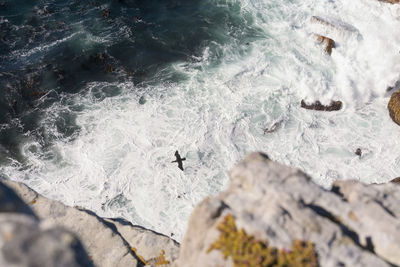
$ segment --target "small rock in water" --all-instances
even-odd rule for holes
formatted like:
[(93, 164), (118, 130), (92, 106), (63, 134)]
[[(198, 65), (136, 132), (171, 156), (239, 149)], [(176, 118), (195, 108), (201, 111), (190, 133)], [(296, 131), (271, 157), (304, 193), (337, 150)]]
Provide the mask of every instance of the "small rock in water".
[(340, 101), (330, 101), (332, 102), (328, 105), (323, 105), (319, 102), (321, 101), (317, 101), (312, 104), (306, 104), (306, 103), (303, 99), (301, 102), (301, 107), (307, 109), (322, 111), (336, 111), (341, 109), (342, 107), (342, 102)]
[(280, 125), (282, 122), (282, 120), (278, 120), (280, 121), (277, 121), (269, 127), (266, 127), (264, 130), (264, 136), (267, 133), (271, 133), (275, 131)]
[(105, 67), (104, 72), (107, 73), (113, 73), (115, 71), (115, 67), (111, 64), (109, 64)]
[(359, 148), (358, 147), (355, 153), (357, 155), (361, 157), (362, 153), (361, 149)]
[(110, 14), (110, 10), (109, 9), (106, 9), (102, 10), (102, 17), (104, 18), (108, 18)]
[(139, 104), (142, 105), (144, 105), (146, 102), (146, 100), (144, 96), (141, 96), (139, 100)]
[(317, 35), (317, 41), (318, 41), (325, 46), (325, 50), (330, 56), (334, 47), (335, 49), (335, 41), (327, 37), (321, 35)]

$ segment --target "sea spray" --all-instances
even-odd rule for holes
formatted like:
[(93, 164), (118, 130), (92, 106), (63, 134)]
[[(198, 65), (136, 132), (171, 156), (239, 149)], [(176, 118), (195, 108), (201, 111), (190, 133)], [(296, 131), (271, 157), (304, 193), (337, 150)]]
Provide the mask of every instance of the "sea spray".
[[(90, 16), (97, 16), (98, 24), (83, 27), (83, 22), (77, 21), (71, 33), (91, 30), (83, 44), (77, 39), (73, 44), (84, 51), (69, 69), (76, 79), (68, 79), (44, 95), (31, 100), (38, 115), (31, 129), (18, 114), (13, 117), (21, 131), (11, 131), (11, 121), (4, 121), (5, 128), (19, 136), (15, 143), (6, 138), (1, 145), (10, 151), (5, 157), (9, 160), (0, 167), (4, 175), (12, 179), (23, 181), (45, 195), (71, 205), (78, 205), (93, 210), (102, 216), (126, 218), (134, 223), (182, 239), (187, 219), (195, 204), (207, 196), (218, 193), (228, 182), (228, 169), (246, 154), (254, 150), (264, 151), (274, 160), (297, 167), (310, 174), (315, 181), (327, 187), (336, 179), (358, 179), (365, 182), (384, 182), (398, 176), (400, 169), (400, 156), (396, 154), (400, 133), (388, 115), (386, 87), (394, 84), (400, 72), (398, 51), (399, 7), (373, 1), (295, 2), (263, 1), (205, 1), (189, 3), (174, 2), (162, 3), (155, 1), (127, 8), (139, 8), (132, 14), (107, 3), (88, 10)], [(341, 99), (345, 104), (341, 111), (329, 113), (309, 111), (300, 108), (301, 99), (325, 103)], [(338, 44), (329, 57), (313, 38), (313, 34), (326, 34)], [(312, 22), (312, 16), (319, 16), (337, 25), (339, 29), (330, 29)], [(185, 159), (183, 172), (172, 163), (176, 149)], [(45, 57), (59, 45), (34, 53)], [(104, 21), (100, 11), (106, 8), (110, 9), (110, 16)], [(116, 68), (111, 74), (103, 71), (110, 63)], [(363, 152), (361, 157), (355, 154), (358, 148)], [(120, 22), (131, 21), (121, 28)], [(11, 59), (12, 55), (5, 53), (3, 57)], [(179, 25), (185, 21), (192, 26)], [(137, 36), (145, 38), (141, 44)], [(275, 128), (267, 133), (265, 128)]]

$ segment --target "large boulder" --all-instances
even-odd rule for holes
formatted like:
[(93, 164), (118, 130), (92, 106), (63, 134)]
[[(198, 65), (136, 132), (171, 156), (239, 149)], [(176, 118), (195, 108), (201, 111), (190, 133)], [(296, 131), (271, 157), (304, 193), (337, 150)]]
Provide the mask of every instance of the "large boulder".
[(164, 266), (168, 266), (172, 261), (176, 259), (179, 251), (179, 244), (168, 237), (143, 228), (139, 226), (135, 226), (123, 220), (104, 219), (92, 212), (84, 209), (69, 207), (57, 201), (51, 200), (42, 196), (22, 183), (6, 180), (2, 180), (6, 185), (14, 190), (32, 209), (42, 221), (49, 224), (62, 226), (72, 231), (80, 238), (90, 257), (96, 266), (114, 267), (115, 266), (143, 266), (147, 264), (156, 264)]
[(400, 89), (392, 94), (390, 99), (388, 105), (389, 114), (393, 121), (398, 124), (400, 125)]
[(286, 266), (383, 266), (400, 265), (400, 208), (400, 187), (391, 184), (383, 185), (367, 185), (354, 181), (340, 181), (334, 184), (332, 191), (327, 191), (316, 184), (300, 171), (271, 161), (266, 155), (254, 152), (233, 168), (230, 174), (230, 187), (216, 196), (207, 198), (196, 207), (192, 213), (176, 266), (248, 266), (274, 266), (278, 264)]
[(88, 267), (93, 266), (86, 253), (82, 245), (75, 235), (68, 231), (59, 227), (49, 228), (35, 220), (32, 217), (20, 214), (0, 214), (0, 266), (16, 267), (19, 266), (33, 266), (50, 267), (57, 266), (64, 267), (75, 266)]
[(26, 203), (23, 202), (11, 189), (0, 182), (0, 266), (16, 267), (37, 266), (50, 267), (55, 266), (68, 267), (74, 267), (93, 266), (86, 252), (78, 238), (71, 232), (62, 228), (53, 226), (39, 220)]

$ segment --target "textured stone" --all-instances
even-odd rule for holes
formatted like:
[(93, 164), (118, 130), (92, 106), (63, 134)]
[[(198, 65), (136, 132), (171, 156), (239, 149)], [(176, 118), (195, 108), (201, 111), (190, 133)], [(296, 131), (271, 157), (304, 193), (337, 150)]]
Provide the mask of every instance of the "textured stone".
[(40, 195), (33, 190), (23, 184), (7, 180), (2, 181), (15, 191), (25, 202), (29, 203), (33, 210), (44, 223), (62, 226), (77, 234), (83, 243), (95, 265), (108, 267), (121, 266), (142, 266), (146, 263), (153, 264), (159, 264), (156, 266), (169, 266), (169, 264), (160, 264), (173, 261), (178, 257), (179, 249), (179, 244), (170, 238), (139, 226), (135, 226), (121, 219), (105, 219), (98, 216), (94, 213), (90, 211), (66, 206), (59, 202), (48, 199)]
[(317, 16), (312, 16), (311, 18), (311, 22), (316, 23), (332, 28), (337, 28), (337, 25), (335, 25), (327, 20), (321, 17)]
[(133, 252), (123, 238), (102, 222), (102, 219), (93, 213), (87, 212), (63, 205), (62, 203), (45, 198), (23, 184), (7, 180), (2, 181), (15, 191), (26, 203), (30, 203), (31, 207), (40, 219), (45, 223), (52, 225), (57, 225), (65, 227), (75, 233), (82, 241), (90, 257), (96, 266), (136, 266), (138, 262)]
[(379, 1), (392, 4), (399, 4), (400, 2), (400, 0), (379, 0)]
[(330, 101), (332, 102), (328, 105), (322, 105), (319, 100), (311, 104), (307, 104), (303, 99), (301, 102), (301, 107), (307, 109), (321, 111), (336, 111), (341, 109), (342, 107), (342, 102), (340, 101)]
[(8, 187), (7, 186), (0, 182), (0, 213), (5, 212), (14, 212), (23, 213), (31, 216), (36, 217), (30, 207), (21, 200), (14, 191), (13, 191)]
[(393, 121), (399, 125), (400, 125), (400, 90), (398, 91), (397, 91), (392, 94), (390, 99), (388, 105), (389, 114)]
[(326, 53), (327, 52), (330, 56), (332, 53), (332, 49), (335, 48), (335, 41), (327, 37), (321, 35), (317, 35), (317, 40), (320, 44), (324, 45)]
[(219, 250), (208, 251), (210, 247), (219, 237), (220, 233), (216, 228), (228, 214), (232, 215), (238, 228), (260, 240), (268, 241), (270, 245), (279, 248), (289, 248), (294, 240), (308, 241), (314, 244), (320, 266), (390, 266), (389, 262), (396, 265), (400, 264), (400, 245), (400, 207), (398, 207), (400, 192), (398, 187), (392, 184), (382, 185), (367, 185), (354, 181), (340, 181), (335, 184), (332, 191), (327, 191), (313, 182), (301, 171), (271, 161), (263, 154), (253, 153), (232, 169), (229, 188), (215, 197), (206, 199), (198, 205), (192, 213), (176, 266), (233, 266), (231, 258), (224, 258)]
[(400, 184), (400, 177), (398, 177), (396, 178), (391, 180), (390, 182), (393, 183)]
[(88, 257), (80, 241), (71, 233), (61, 228), (48, 228), (44, 225), (40, 223), (32, 217), (24, 214), (14, 213), (5, 214), (1, 212), (0, 217), (0, 266), (16, 267), (19, 266), (34, 266), (49, 267), (58, 266), (62, 267), (87, 266), (93, 266)]
[[(155, 262), (159, 261), (160, 255), (164, 255), (165, 260), (171, 263), (177, 259), (179, 254), (179, 243), (175, 241), (167, 236), (158, 233), (144, 228), (140, 226), (133, 225), (129, 222), (122, 219), (106, 219), (107, 222), (113, 224), (116, 229), (123, 237), (129, 244), (130, 246), (136, 250), (138, 255), (144, 258), (146, 262)], [(165, 264), (162, 266), (166, 266), (169, 264)]]
[(0, 180), (0, 266), (16, 267), (29, 266), (36, 266), (47, 267), (58, 266), (65, 267), (69, 266), (74, 267), (93, 266), (81, 243), (74, 234), (62, 228), (53, 226), (40, 221), (28, 204), (24, 203), (13, 190), (5, 185)]

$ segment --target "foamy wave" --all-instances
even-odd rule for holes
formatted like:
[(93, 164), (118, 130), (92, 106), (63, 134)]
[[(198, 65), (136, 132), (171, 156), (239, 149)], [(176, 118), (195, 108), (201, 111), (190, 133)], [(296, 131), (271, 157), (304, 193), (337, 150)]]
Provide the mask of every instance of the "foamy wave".
[[(77, 123), (82, 129), (73, 141), (56, 141), (48, 156), (40, 150), (40, 144), (28, 143), (22, 148), (29, 161), (29, 169), (20, 170), (14, 165), (2, 170), (13, 179), (24, 180), (41, 193), (69, 204), (84, 206), (104, 216), (121, 216), (133, 222), (181, 239), (190, 213), (194, 205), (206, 196), (220, 191), (228, 181), (227, 170), (250, 151), (260, 150), (269, 154), (274, 160), (300, 168), (321, 184), (327, 187), (333, 180), (353, 178), (368, 182), (384, 182), (400, 174), (400, 157), (397, 152), (400, 138), (398, 127), (388, 118), (386, 88), (398, 81), (400, 70), (399, 7), (368, 0), (324, 2), (306, 1), (284, 2), (283, 1), (248, 1), (241, 11), (258, 31), (260, 36), (247, 44), (233, 38), (229, 45), (217, 48), (223, 53), (222, 62), (216, 67), (214, 63), (213, 43), (195, 63), (176, 63), (163, 71), (179, 73), (188, 78), (179, 84), (167, 84), (143, 88), (140, 94), (135, 92), (133, 83), (115, 84), (128, 94), (99, 101), (91, 98), (90, 91), (110, 85), (98, 83), (90, 84), (88, 96), (76, 98), (76, 102), (87, 107), (83, 112), (77, 113)], [(345, 101), (345, 108), (339, 112), (321, 113), (300, 109), (299, 104), (302, 98), (326, 103), (333, 99)], [(330, 58), (312, 38), (311, 33), (325, 34), (336, 40), (337, 45)], [(338, 29), (316, 26), (310, 21), (312, 16), (322, 17), (338, 25)], [(54, 105), (44, 123), (48, 125), (50, 134), (57, 137), (57, 130), (52, 124), (52, 115), (56, 116), (61, 107)], [(183, 173), (173, 162), (175, 149), (186, 159)], [(356, 148), (362, 148), (362, 157), (355, 155)], [(264, 133), (265, 128), (276, 129), (270, 133)]]

